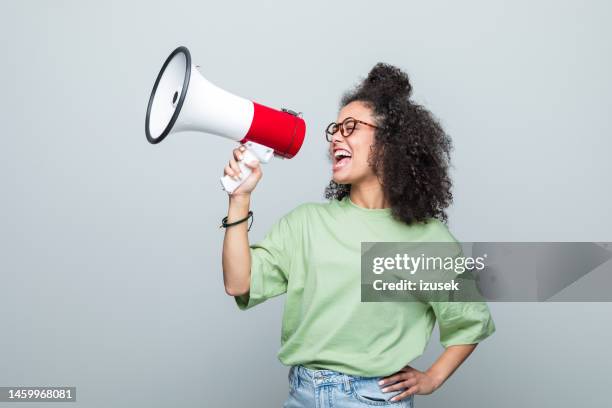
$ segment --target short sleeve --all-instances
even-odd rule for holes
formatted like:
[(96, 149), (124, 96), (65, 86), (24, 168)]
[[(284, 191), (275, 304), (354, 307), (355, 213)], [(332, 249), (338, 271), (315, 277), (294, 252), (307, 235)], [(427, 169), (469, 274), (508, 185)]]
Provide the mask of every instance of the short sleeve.
[[(444, 348), (454, 345), (469, 344), (477, 344), (494, 333), (496, 328), (487, 304), (475, 285), (475, 279), (470, 271), (465, 271), (460, 275), (451, 270), (438, 275), (439, 280), (445, 282), (456, 280), (460, 282), (461, 291), (457, 294), (453, 290), (441, 293), (445, 301), (432, 301), (428, 302), (432, 308), (438, 322), (440, 337), (440, 342)], [(463, 251), (459, 250), (455, 257), (463, 257)], [(467, 301), (451, 300), (458, 296)]]
[(494, 333), (496, 328), (487, 304), (484, 302), (429, 302), (434, 312), (438, 322), (440, 334), (440, 342), (444, 348), (452, 345), (467, 344), (475, 344), (480, 342)]
[(250, 245), (251, 267), (250, 289), (248, 293), (234, 297), (239, 310), (249, 309), (268, 299), (286, 293), (291, 262), (292, 244), (295, 241), (290, 223), (291, 221), (290, 213), (280, 218), (271, 228), (262, 240), (256, 244)]

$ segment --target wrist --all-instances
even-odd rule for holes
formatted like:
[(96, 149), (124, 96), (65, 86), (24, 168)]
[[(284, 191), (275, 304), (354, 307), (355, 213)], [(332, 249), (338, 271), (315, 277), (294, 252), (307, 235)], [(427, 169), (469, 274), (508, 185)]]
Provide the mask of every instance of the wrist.
[(250, 203), (250, 199), (251, 197), (250, 193), (246, 194), (242, 194), (236, 195), (231, 194), (228, 196), (230, 205), (247, 206), (247, 209)]
[(446, 379), (444, 376), (438, 373), (433, 370), (429, 369), (425, 373), (430, 377), (433, 382), (435, 389), (437, 389), (443, 384)]

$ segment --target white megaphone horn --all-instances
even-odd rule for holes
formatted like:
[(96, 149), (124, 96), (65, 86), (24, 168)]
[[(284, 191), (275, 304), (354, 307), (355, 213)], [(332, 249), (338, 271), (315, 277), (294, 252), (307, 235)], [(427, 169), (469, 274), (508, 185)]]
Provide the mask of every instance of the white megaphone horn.
[(227, 193), (232, 193), (251, 173), (251, 169), (244, 164), (256, 158), (262, 163), (267, 163), (273, 155), (283, 158), (292, 158), (302, 146), (307, 126), (299, 114), (287, 109), (277, 110), (235, 95), (216, 86), (207, 80), (192, 63), (189, 49), (181, 46), (174, 50), (164, 63), (157, 77), (150, 96), (146, 114), (145, 129), (147, 140), (153, 144), (160, 143), (168, 134), (184, 131), (199, 131), (224, 137), (245, 145), (246, 149), (242, 159), (238, 163), (243, 176), (237, 181), (228, 176), (221, 177), (221, 184)]

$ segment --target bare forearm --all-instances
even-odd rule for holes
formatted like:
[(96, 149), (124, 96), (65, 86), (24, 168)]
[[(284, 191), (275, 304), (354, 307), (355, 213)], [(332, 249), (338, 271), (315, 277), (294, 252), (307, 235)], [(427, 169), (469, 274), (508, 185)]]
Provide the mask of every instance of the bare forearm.
[(430, 376), (433, 378), (437, 388), (441, 386), (456, 370), (474, 350), (478, 344), (468, 344), (466, 345), (456, 345), (447, 347), (445, 350), (434, 363), (426, 372)]
[[(223, 244), (222, 263), (224, 278), (224, 283), (226, 292), (231, 295), (239, 295), (248, 292), (250, 285), (250, 271), (251, 265), (248, 236), (248, 221), (226, 228)], [(245, 218), (248, 214), (250, 203), (250, 195), (240, 196), (233, 196), (229, 195), (228, 219), (228, 223)]]

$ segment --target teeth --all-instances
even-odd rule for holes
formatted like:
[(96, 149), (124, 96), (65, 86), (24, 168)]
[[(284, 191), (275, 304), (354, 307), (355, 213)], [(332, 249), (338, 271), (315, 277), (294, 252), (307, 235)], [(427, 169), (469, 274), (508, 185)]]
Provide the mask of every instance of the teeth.
[(348, 151), (343, 149), (339, 149), (334, 152), (334, 156), (337, 158), (340, 156), (346, 156), (351, 157), (351, 155)]

